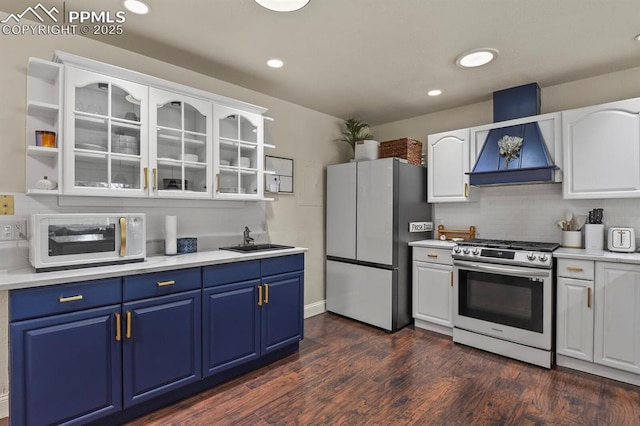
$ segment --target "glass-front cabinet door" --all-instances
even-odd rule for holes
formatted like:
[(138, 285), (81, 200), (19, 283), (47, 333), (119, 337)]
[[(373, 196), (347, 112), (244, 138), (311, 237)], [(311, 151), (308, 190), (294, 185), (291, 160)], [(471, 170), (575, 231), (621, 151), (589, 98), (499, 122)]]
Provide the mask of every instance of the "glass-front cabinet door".
[(151, 188), (149, 193), (153, 196), (164, 197), (211, 198), (212, 190), (212, 150), (211, 123), (212, 107), (210, 102), (162, 90), (150, 88), (150, 156), (149, 184)]
[(214, 146), (215, 150), (214, 159), (215, 185), (214, 199), (247, 199), (262, 198), (263, 190), (262, 168), (263, 148), (263, 119), (261, 115), (242, 111), (219, 105), (214, 105)]
[(144, 175), (147, 159), (147, 135), (148, 87), (91, 72), (68, 67), (66, 71), (65, 106), (65, 132), (63, 149), (65, 162), (64, 169), (64, 190), (66, 194), (84, 195), (145, 196)]

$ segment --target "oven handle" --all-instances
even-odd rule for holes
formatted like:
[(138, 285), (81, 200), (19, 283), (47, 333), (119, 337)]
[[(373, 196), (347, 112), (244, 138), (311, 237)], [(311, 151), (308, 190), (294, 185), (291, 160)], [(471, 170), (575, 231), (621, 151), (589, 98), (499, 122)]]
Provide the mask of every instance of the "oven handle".
[(484, 272), (491, 272), (507, 274), (513, 274), (518, 276), (535, 278), (534, 277), (550, 277), (550, 271), (546, 270), (527, 270), (491, 265), (467, 262), (454, 261), (453, 265), (469, 270), (474, 270)]

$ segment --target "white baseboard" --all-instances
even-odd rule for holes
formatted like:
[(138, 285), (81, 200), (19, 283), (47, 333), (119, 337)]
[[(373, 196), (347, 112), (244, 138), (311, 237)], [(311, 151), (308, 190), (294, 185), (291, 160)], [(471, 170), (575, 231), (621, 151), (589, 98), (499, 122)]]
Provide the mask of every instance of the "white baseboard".
[(9, 416), (9, 395), (7, 394), (2, 394), (4, 395), (0, 395), (0, 418), (5, 418)]
[(304, 310), (304, 319), (326, 312), (326, 300), (322, 300), (322, 301), (317, 302), (307, 305), (305, 305)]

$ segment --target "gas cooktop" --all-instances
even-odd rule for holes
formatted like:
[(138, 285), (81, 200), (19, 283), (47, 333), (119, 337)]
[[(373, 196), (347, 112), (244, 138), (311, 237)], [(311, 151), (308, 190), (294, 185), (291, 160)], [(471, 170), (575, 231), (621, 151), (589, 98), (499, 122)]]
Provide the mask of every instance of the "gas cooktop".
[(474, 239), (465, 241), (458, 242), (452, 251), (452, 258), (460, 260), (468, 260), (513, 265), (518, 265), (529, 266), (539, 268), (553, 268), (552, 254), (549, 254), (561, 246), (557, 243), (503, 240)]
[(480, 239), (473, 239), (471, 240), (463, 241), (456, 243), (460, 246), (464, 246), (481, 247), (503, 249), (518, 250), (542, 252), (552, 252), (561, 246), (559, 243), (536, 242), (526, 241), (504, 240)]

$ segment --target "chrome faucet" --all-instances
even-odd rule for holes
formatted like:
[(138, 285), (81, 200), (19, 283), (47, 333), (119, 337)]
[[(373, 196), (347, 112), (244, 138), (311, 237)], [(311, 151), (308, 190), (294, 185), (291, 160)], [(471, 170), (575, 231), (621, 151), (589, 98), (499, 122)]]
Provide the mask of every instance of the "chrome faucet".
[(244, 230), (243, 237), (243, 245), (248, 245), (253, 244), (254, 239), (251, 237), (250, 236), (250, 230), (246, 225)]

